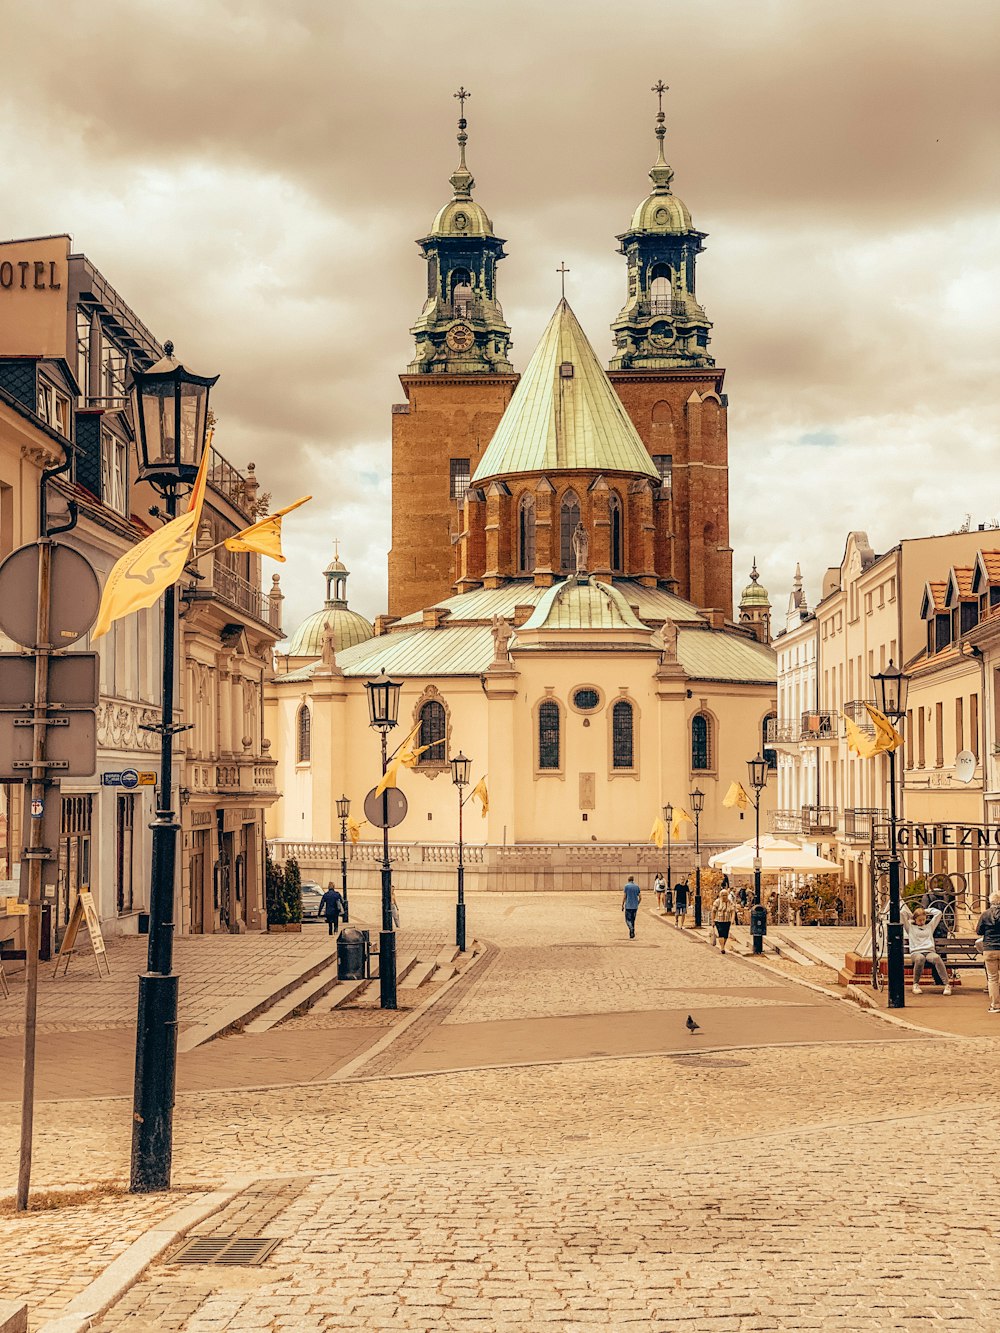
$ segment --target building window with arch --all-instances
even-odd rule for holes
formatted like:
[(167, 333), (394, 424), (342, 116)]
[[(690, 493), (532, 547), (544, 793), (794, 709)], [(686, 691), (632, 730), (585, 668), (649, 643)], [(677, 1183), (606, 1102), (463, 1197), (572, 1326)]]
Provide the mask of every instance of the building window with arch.
[(311, 716), (309, 707), (303, 704), (298, 711), (296, 733), (297, 738), (296, 753), (298, 763), (309, 763), (311, 758)]
[(672, 313), (672, 303), (671, 299), (672, 289), (670, 267), (664, 264), (656, 264), (650, 272), (651, 281), (649, 288), (651, 315), (662, 315)]
[(563, 572), (572, 572), (575, 568), (575, 561), (573, 549), (573, 534), (581, 518), (580, 501), (573, 490), (568, 490), (563, 497), (560, 509), (560, 567)]
[(624, 567), (623, 548), (622, 503), (617, 493), (612, 493), (609, 503), (610, 535), (610, 557), (611, 569), (613, 573), (621, 573)]
[(557, 770), (561, 767), (560, 734), (560, 707), (554, 700), (546, 700), (540, 704), (538, 711), (538, 769), (543, 770)]
[(531, 496), (526, 495), (521, 498), (518, 508), (518, 531), (517, 535), (518, 569), (519, 573), (533, 573), (535, 566), (535, 532), (536, 526), (534, 501)]
[(691, 722), (691, 768), (695, 771), (711, 771), (713, 758), (712, 749), (712, 729), (711, 720), (706, 713), (699, 713), (694, 715)]
[(419, 745), (428, 747), (418, 757), (418, 765), (440, 765), (446, 761), (446, 716), (444, 707), (440, 701), (431, 699), (427, 701), (420, 707), (419, 714), (420, 724)]
[(777, 771), (777, 752), (767, 744), (767, 734), (769, 721), (777, 721), (777, 713), (769, 712), (761, 722), (761, 753), (766, 762), (769, 771)]
[(632, 704), (627, 700), (617, 700), (612, 709), (612, 766), (614, 770), (630, 770), (634, 768), (634, 712)]

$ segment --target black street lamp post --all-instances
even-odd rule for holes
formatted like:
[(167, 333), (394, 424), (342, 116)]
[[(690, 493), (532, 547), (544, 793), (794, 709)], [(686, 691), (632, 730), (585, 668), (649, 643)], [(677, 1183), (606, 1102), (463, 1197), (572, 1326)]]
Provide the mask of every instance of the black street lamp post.
[[(761, 906), (760, 820), (760, 802), (763, 791), (766, 786), (768, 767), (767, 762), (760, 753), (756, 758), (747, 761), (750, 786), (754, 789), (755, 819), (754, 893), (754, 906)], [(759, 934), (752, 934), (753, 952), (757, 954), (763, 953), (763, 936)]]
[[(160, 722), (147, 728), (161, 736), (160, 777), (152, 836), (152, 851), (147, 968), (139, 977), (130, 1188), (132, 1192), (161, 1191), (170, 1187), (172, 1156), (172, 1120), (175, 1089), (178, 979), (172, 968), (174, 893), (178, 825), (172, 805), (174, 733), (187, 728), (174, 722), (176, 590), (172, 583), (163, 593), (162, 693)], [(205, 450), (209, 391), (218, 378), (194, 375), (174, 359), (172, 343), (166, 343), (164, 357), (146, 371), (134, 374), (133, 417), (140, 453), (139, 478), (150, 482), (163, 496), (168, 520), (177, 516), (178, 488), (195, 480)]]
[[(393, 1010), (397, 1009), (395, 936), (392, 917), (392, 897), (391, 864), (389, 856), (388, 787), (382, 794), (383, 851), (381, 882), (382, 925), (379, 940), (380, 1008)], [(397, 725), (401, 682), (391, 680), (384, 671), (376, 679), (366, 682), (370, 716), (370, 726), (380, 732), (382, 771), (384, 777), (388, 766), (387, 747), (387, 733)]]
[(461, 952), (466, 952), (466, 913), (464, 895), (464, 860), (463, 825), (464, 788), (468, 785), (470, 773), (471, 761), (461, 752), (450, 760), (453, 781), (458, 793), (458, 856), (456, 922), (456, 945)]
[(701, 927), (702, 921), (701, 867), (700, 862), (700, 815), (703, 811), (705, 796), (701, 790), (697, 788), (690, 793), (690, 801), (695, 821), (695, 852), (696, 856), (695, 877), (694, 923), (696, 929)]
[(347, 829), (347, 820), (350, 810), (350, 799), (343, 795), (336, 802), (337, 814), (341, 824), (341, 857), (342, 887), (341, 894), (344, 905), (344, 924), (349, 923), (349, 911), (347, 865), (346, 841)]
[[(889, 815), (890, 837), (889, 880), (889, 917), (887, 934), (888, 1004), (890, 1008), (905, 1008), (905, 953), (900, 915), (901, 897), (900, 892), (901, 866), (898, 850), (895, 750), (889, 750)], [(905, 716), (909, 678), (890, 661), (888, 667), (880, 673), (873, 674), (872, 680), (876, 688), (876, 706), (894, 726)]]
[(667, 893), (669, 902), (673, 902), (673, 890), (671, 860), (671, 840), (672, 824), (674, 811), (671, 803), (667, 803), (663, 808), (663, 815), (667, 839)]

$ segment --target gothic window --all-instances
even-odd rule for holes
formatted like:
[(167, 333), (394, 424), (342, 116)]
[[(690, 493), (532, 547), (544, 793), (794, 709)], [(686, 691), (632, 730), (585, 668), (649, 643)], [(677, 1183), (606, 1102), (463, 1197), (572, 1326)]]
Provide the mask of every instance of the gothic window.
[(560, 766), (560, 711), (558, 702), (547, 700), (540, 704), (538, 711), (538, 769), (543, 770), (558, 770)]
[(419, 746), (430, 746), (418, 756), (419, 765), (434, 764), (441, 764), (445, 762), (446, 718), (444, 706), (438, 700), (429, 700), (421, 706), (419, 713), (420, 721)]
[(761, 753), (767, 764), (769, 770), (774, 772), (777, 768), (777, 754), (775, 750), (767, 746), (767, 737), (768, 723), (773, 720), (776, 721), (777, 715), (774, 713), (769, 713), (763, 720), (761, 726)]
[(533, 498), (527, 495), (522, 497), (518, 507), (518, 569), (520, 573), (533, 573), (535, 566), (535, 511)]
[(574, 491), (568, 490), (562, 500), (560, 512), (560, 563), (562, 572), (569, 572), (575, 569), (572, 537), (581, 516), (579, 500)]
[(634, 766), (634, 717), (632, 704), (626, 700), (618, 700), (614, 705), (612, 711), (612, 765), (615, 770), (631, 770)]
[(451, 458), (450, 463), (450, 496), (452, 500), (464, 501), (471, 479), (470, 462), (469, 458)]
[(302, 763), (309, 762), (311, 757), (311, 715), (308, 706), (303, 704), (299, 710), (297, 718), (297, 762)]
[(695, 771), (710, 770), (712, 766), (711, 721), (707, 714), (699, 713), (692, 718), (691, 727), (691, 768)]
[(671, 300), (671, 283), (670, 270), (667, 265), (661, 264), (656, 266), (651, 270), (650, 295), (650, 315), (661, 315), (670, 314), (672, 309)]
[(617, 494), (612, 493), (609, 504), (610, 528), (610, 543), (611, 565), (612, 572), (620, 574), (623, 570), (623, 544), (622, 521), (622, 506), (621, 501)]

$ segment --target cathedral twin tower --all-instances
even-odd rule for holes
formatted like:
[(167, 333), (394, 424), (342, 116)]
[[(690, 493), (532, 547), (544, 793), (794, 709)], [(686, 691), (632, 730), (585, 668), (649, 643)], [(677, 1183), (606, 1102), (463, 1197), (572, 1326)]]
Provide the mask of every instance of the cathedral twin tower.
[(627, 297), (612, 327), (615, 351), (606, 373), (563, 298), (521, 378), (509, 360), (510, 332), (496, 294), (496, 269), (506, 251), (487, 213), (473, 197), (474, 179), (466, 164), (465, 90), (460, 90), (459, 163), (450, 180), (453, 193), (419, 243), (427, 268), (427, 298), (413, 329), (415, 354), (401, 380), (407, 401), (392, 408), (392, 548), (389, 555), (389, 613), (396, 618), (439, 603), (452, 595), (520, 580), (545, 587), (576, 570), (581, 546), (572, 537), (582, 523), (588, 573), (607, 581), (622, 577), (665, 589), (701, 608), (732, 614), (732, 560), (728, 524), (728, 454), (723, 374), (708, 351), (711, 325), (696, 298), (695, 267), (706, 234), (696, 230), (687, 207), (671, 190), (673, 173), (664, 156), (665, 121), (660, 83), (656, 132), (659, 154), (649, 174), (653, 187), (618, 240), (627, 265)]

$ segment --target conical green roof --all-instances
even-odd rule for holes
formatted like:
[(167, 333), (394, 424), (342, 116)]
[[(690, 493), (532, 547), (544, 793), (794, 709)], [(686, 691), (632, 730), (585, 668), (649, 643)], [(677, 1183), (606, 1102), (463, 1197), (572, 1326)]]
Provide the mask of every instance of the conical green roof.
[(519, 473), (547, 473), (579, 470), (633, 474), (659, 480), (658, 472), (566, 299), (561, 299), (476, 470), (472, 485)]

